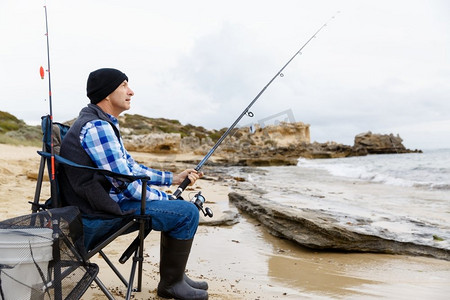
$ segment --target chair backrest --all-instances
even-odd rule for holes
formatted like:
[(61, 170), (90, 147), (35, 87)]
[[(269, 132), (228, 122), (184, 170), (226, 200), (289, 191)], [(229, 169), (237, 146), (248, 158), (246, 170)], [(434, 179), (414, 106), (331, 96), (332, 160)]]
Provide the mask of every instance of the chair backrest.
[[(59, 154), (62, 141), (70, 128), (68, 125), (63, 124), (55, 122), (52, 122), (49, 115), (47, 115), (42, 117), (41, 126), (42, 131), (43, 135), (43, 142), (45, 149), (42, 149), (48, 152), (51, 152), (51, 147), (52, 135), (53, 137), (53, 148), (54, 154)], [(51, 124), (54, 124), (52, 129)]]
[[(57, 165), (57, 161), (55, 161), (54, 157), (46, 157), (42, 156), (39, 169), (34, 199), (32, 206), (32, 213), (42, 209), (56, 208), (61, 207), (61, 201), (59, 194), (58, 185), (56, 179), (52, 174), (55, 175)], [(48, 115), (41, 117), (41, 128), (43, 136), (42, 141), (43, 141), (42, 152), (52, 153), (52, 140), (53, 142), (53, 154), (59, 154), (62, 141), (66, 134), (70, 128), (69, 126), (60, 123), (52, 122), (51, 117)], [(44, 179), (45, 167), (47, 163), (47, 172), (49, 176), (51, 188), (50, 189), (51, 194), (43, 206), (40, 203), (40, 197), (42, 185)], [(52, 171), (52, 164), (54, 168)]]
[[(38, 152), (42, 157), (39, 173), (43, 173), (45, 162), (47, 162), (48, 174), (52, 173), (51, 167), (53, 159), (55, 166), (55, 173), (58, 168), (58, 164), (62, 164), (68, 167), (82, 169), (91, 172), (95, 172), (102, 175), (114, 178), (125, 183), (130, 183), (137, 180), (141, 180), (147, 182), (151, 179), (146, 174), (138, 175), (132, 175), (122, 174), (107, 170), (88, 166), (80, 165), (58, 155), (61, 145), (61, 144), (66, 134), (69, 130), (71, 126), (53, 122), (53, 130), (51, 125), (52, 123), (49, 116), (44, 116), (42, 119), (43, 145), (43, 151)], [(52, 180), (50, 180), (52, 185), (51, 194), (51, 200), (50, 207), (61, 207), (60, 195), (58, 187), (57, 176)], [(142, 185), (142, 193), (143, 199), (145, 199), (146, 185), (144, 182)], [(39, 174), (37, 187), (41, 185), (43, 177), (43, 174)], [(51, 152), (51, 136), (53, 136), (53, 155)], [(35, 203), (40, 202), (37, 198), (38, 188), (36, 188)]]

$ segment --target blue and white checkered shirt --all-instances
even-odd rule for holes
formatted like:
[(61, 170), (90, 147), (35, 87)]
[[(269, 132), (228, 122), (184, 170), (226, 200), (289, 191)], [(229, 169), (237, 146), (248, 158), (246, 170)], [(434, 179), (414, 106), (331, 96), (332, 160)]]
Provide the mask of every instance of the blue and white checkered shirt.
[[(122, 139), (118, 139), (112, 127), (108, 122), (101, 120), (94, 120), (85, 124), (80, 133), (80, 140), (81, 144), (92, 160), (96, 163), (99, 168), (110, 170), (118, 173), (130, 175), (138, 175), (145, 174), (150, 177), (149, 185), (168, 186), (172, 185), (173, 173), (155, 170), (139, 164), (131, 157), (123, 145)], [(114, 201), (119, 202), (130, 200), (140, 201), (141, 197), (142, 181), (138, 180), (126, 185), (124, 189), (124, 183), (115, 179), (108, 177), (113, 186), (110, 192), (110, 196)], [(160, 190), (147, 186), (147, 200), (168, 200), (168, 195)], [(118, 119), (111, 115), (108, 115), (115, 126), (119, 129)]]

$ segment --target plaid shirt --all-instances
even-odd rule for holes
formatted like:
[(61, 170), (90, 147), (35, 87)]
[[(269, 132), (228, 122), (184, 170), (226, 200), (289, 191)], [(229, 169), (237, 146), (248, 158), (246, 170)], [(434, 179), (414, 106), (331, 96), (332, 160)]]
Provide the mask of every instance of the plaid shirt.
[[(170, 172), (166, 172), (152, 169), (140, 164), (136, 163), (123, 146), (123, 141), (118, 139), (112, 127), (108, 122), (100, 120), (94, 120), (85, 124), (80, 133), (80, 140), (81, 144), (90, 157), (96, 164), (100, 168), (123, 174), (132, 175), (145, 174), (150, 177), (149, 185), (163, 185), (170, 186), (174, 175)], [(125, 184), (121, 181), (108, 177), (113, 186), (110, 192), (110, 196), (114, 201), (119, 202), (129, 200), (136, 200), (140, 201), (141, 197), (142, 181), (138, 180), (128, 184)], [(147, 200), (168, 200), (168, 195), (160, 190), (147, 186)], [(115, 126), (119, 129), (119, 125), (118, 121), (114, 116), (108, 115)]]

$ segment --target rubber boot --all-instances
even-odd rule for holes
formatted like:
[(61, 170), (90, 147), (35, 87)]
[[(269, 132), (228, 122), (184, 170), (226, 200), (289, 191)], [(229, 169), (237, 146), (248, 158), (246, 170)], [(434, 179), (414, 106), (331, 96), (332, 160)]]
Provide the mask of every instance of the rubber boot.
[(208, 283), (204, 281), (195, 281), (191, 279), (185, 274), (184, 275), (184, 279), (186, 283), (192, 287), (197, 289), (208, 290)]
[(161, 234), (160, 273), (160, 280), (157, 291), (158, 296), (165, 298), (173, 298), (183, 300), (208, 300), (208, 293), (204, 290), (191, 287), (185, 280), (185, 269), (192, 245), (193, 239), (187, 240), (178, 240), (171, 237), (164, 232)]

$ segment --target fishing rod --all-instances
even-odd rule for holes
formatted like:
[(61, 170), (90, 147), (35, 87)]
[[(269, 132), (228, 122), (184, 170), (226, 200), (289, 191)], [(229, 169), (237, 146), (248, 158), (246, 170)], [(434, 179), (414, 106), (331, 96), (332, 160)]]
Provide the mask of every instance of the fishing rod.
[[(48, 85), (49, 99), (49, 108), (50, 130), (50, 150), (51, 156), (50, 160), (51, 170), (50, 178), (52, 183), (52, 189), (54, 188), (56, 192), (55, 171), (55, 155), (54, 151), (53, 132), (53, 120), (52, 101), (51, 78), (50, 55), (49, 38), (48, 25), (47, 6), (43, 6), (45, 13), (45, 18), (46, 32), (45, 34), (46, 38), (47, 60)], [(41, 65), (40, 70), (41, 79), (44, 79), (44, 70)], [(55, 196), (56, 194), (51, 193)]]
[[(253, 105), (278, 76), (283, 77), (283, 71), (291, 62), (297, 55), (301, 54), (301, 52), (310, 42), (327, 24), (330, 20), (334, 19), (339, 11), (338, 11), (314, 33), (286, 63), (273, 77), (263, 88), (243, 111), (238, 117), (226, 131), (218, 140), (205, 156), (198, 164), (195, 168), (196, 171), (200, 171), (203, 166), (220, 145), (223, 141), (230, 133), (245, 115), (248, 115), (249, 117), (253, 117), (253, 113), (248, 110), (253, 106)], [(182, 183), (178, 187), (172, 196), (175, 199), (179, 198), (181, 194), (190, 183), (189, 177), (186, 177)], [(212, 217), (212, 213), (208, 208), (206, 214), (202, 209), (202, 205), (205, 201), (204, 197), (199, 193), (194, 198), (194, 202), (198, 208), (202, 210), (204, 214)]]
[(49, 113), (51, 129), (50, 145), (51, 149), (51, 179), (54, 180), (55, 178), (55, 163), (53, 137), (53, 122), (52, 101), (51, 80), (50, 56), (49, 45), (49, 38), (48, 25), (47, 8), (48, 7), (44, 6), (45, 15), (46, 31), (45, 36), (46, 34), (47, 52), (47, 66), (48, 80), (49, 102)]

